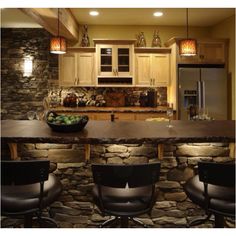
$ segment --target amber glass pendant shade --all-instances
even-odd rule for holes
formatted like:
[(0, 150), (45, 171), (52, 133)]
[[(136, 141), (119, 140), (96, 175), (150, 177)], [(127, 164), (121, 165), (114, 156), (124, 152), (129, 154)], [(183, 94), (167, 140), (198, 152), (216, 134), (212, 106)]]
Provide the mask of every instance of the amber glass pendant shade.
[(179, 48), (179, 52), (181, 56), (195, 56), (197, 53), (197, 45), (196, 40), (192, 39), (184, 39), (180, 41)]
[(59, 37), (52, 37), (50, 41), (50, 52), (54, 54), (62, 54), (66, 53), (66, 41), (64, 37), (63, 37), (57, 36)]

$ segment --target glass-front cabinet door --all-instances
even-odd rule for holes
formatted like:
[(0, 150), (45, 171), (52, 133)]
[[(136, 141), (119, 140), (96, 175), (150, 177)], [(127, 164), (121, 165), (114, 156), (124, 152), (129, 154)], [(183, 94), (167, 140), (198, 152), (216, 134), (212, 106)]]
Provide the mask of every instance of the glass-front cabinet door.
[(105, 72), (106, 74), (106, 72), (111, 73), (113, 68), (111, 67), (113, 67), (112, 62), (113, 58), (112, 54), (113, 50), (110, 46), (110, 48), (100, 48), (100, 69), (101, 73)]
[(130, 76), (131, 74), (131, 57), (130, 55), (131, 51), (131, 47), (128, 45), (101, 45), (99, 46), (98, 65), (98, 75), (101, 76), (113, 76), (111, 77), (118, 76)]
[(117, 48), (117, 58), (118, 56), (117, 67), (118, 73), (123, 72), (129, 73), (130, 71), (130, 50), (129, 48), (125, 48), (121, 46)]

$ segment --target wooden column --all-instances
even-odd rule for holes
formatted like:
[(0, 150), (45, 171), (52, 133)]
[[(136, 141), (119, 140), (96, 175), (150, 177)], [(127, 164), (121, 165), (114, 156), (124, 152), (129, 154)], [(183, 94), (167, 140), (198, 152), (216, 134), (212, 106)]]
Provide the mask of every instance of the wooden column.
[(16, 160), (19, 159), (17, 151), (17, 143), (8, 143), (9, 148), (10, 150), (11, 158), (12, 160)]
[(163, 159), (163, 157), (164, 153), (163, 155), (164, 149), (164, 144), (158, 144), (158, 159), (161, 160)]
[(86, 144), (84, 145), (85, 149), (85, 162), (88, 163), (90, 162), (90, 144)]
[(230, 158), (235, 159), (235, 143), (229, 143), (230, 155), (229, 153)]

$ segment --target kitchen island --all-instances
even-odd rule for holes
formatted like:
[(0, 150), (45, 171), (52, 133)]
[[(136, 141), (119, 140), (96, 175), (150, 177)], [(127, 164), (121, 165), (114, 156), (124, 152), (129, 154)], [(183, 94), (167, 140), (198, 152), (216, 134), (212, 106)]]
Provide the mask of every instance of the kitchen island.
[[(158, 197), (150, 216), (142, 216), (141, 220), (151, 227), (161, 228), (166, 227), (185, 227), (192, 218), (205, 214), (199, 207), (189, 201), (183, 189), (184, 183), (196, 174), (198, 161), (228, 162), (233, 160), (234, 155), (230, 149), (229, 143), (235, 141), (235, 121), (203, 121), (195, 122), (173, 121), (174, 127), (170, 129), (166, 128), (167, 122), (130, 122), (90, 121), (82, 132), (68, 133), (55, 133), (43, 122), (38, 121), (10, 120), (5, 120), (1, 123), (2, 135), (2, 141), (9, 143), (17, 143), (20, 158), (24, 160), (45, 158), (50, 160), (52, 170), (60, 179), (63, 185), (63, 193), (55, 204), (51, 206), (55, 219), (61, 227), (74, 227), (78, 228), (95, 227), (105, 219), (94, 206), (92, 195), (93, 182), (91, 168), (91, 164), (95, 163), (108, 164), (122, 164), (149, 163), (158, 162), (159, 150), (156, 145), (161, 145), (163, 153), (161, 164), (160, 180), (157, 185)], [(91, 152), (90, 162), (84, 162), (84, 151), (87, 156)], [(235, 228), (234, 224), (229, 220), (228, 227)], [(17, 144), (11, 144), (13, 152)], [(10, 158), (2, 152), (2, 158)], [(205, 227), (213, 227), (208, 222)], [(235, 143), (231, 143), (232, 151)]]
[[(86, 127), (81, 132), (63, 133), (53, 132), (45, 122), (33, 120), (34, 121), (18, 120), (5, 120), (1, 122), (1, 129), (2, 141), (10, 143), (11, 154), (12, 158), (16, 157), (16, 143), (51, 143), (66, 144), (70, 143), (75, 144), (87, 144), (86, 159), (89, 159), (89, 144), (122, 144), (126, 143), (133, 144), (165, 144), (186, 143), (217, 142), (226, 142), (231, 143), (235, 142), (235, 121), (180, 121), (178, 120), (172, 121), (173, 128), (167, 128), (167, 122), (152, 122), (138, 121), (134, 122), (126, 121), (113, 122), (107, 121), (89, 121)], [(161, 153), (162, 146), (159, 147)], [(231, 145), (232, 146), (233, 150), (235, 145)]]

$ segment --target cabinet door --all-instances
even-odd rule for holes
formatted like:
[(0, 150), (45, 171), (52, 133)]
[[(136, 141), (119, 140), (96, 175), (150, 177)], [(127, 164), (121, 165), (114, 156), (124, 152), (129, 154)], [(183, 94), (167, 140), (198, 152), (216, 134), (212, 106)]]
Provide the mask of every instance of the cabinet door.
[(151, 72), (151, 54), (144, 54), (140, 53), (142, 54), (136, 54), (135, 60), (136, 78), (136, 85), (146, 86), (150, 86)]
[(201, 62), (212, 63), (224, 63), (225, 61), (225, 44), (220, 42), (211, 42), (207, 43), (203, 42), (205, 43), (199, 43), (199, 59)]
[(69, 53), (69, 52), (67, 53), (59, 56), (59, 79), (60, 85), (64, 86), (68, 86), (75, 85), (77, 79), (76, 68), (76, 53)]
[(157, 86), (167, 86), (169, 85), (170, 73), (170, 59), (168, 54), (152, 54), (152, 59), (151, 68), (152, 72), (151, 77), (154, 81), (154, 85)]
[(113, 45), (100, 45), (98, 48), (98, 75), (103, 76), (115, 76), (114, 67), (115, 61), (114, 57), (115, 51), (115, 49)]
[(94, 85), (94, 53), (78, 53), (77, 56), (77, 81), (76, 85)]
[(94, 116), (95, 120), (111, 120), (111, 113), (107, 112), (109, 113), (105, 113), (102, 112), (98, 113), (94, 113), (95, 115)]
[(135, 114), (133, 113), (115, 113), (115, 117), (119, 118), (118, 119), (118, 121), (126, 121), (135, 120)]
[(115, 74), (118, 76), (128, 76), (132, 75), (132, 63), (131, 50), (131, 46), (127, 45), (117, 45), (116, 48), (115, 52), (114, 50), (115, 55), (115, 59), (116, 59), (115, 63), (114, 68), (115, 69), (117, 73)]

